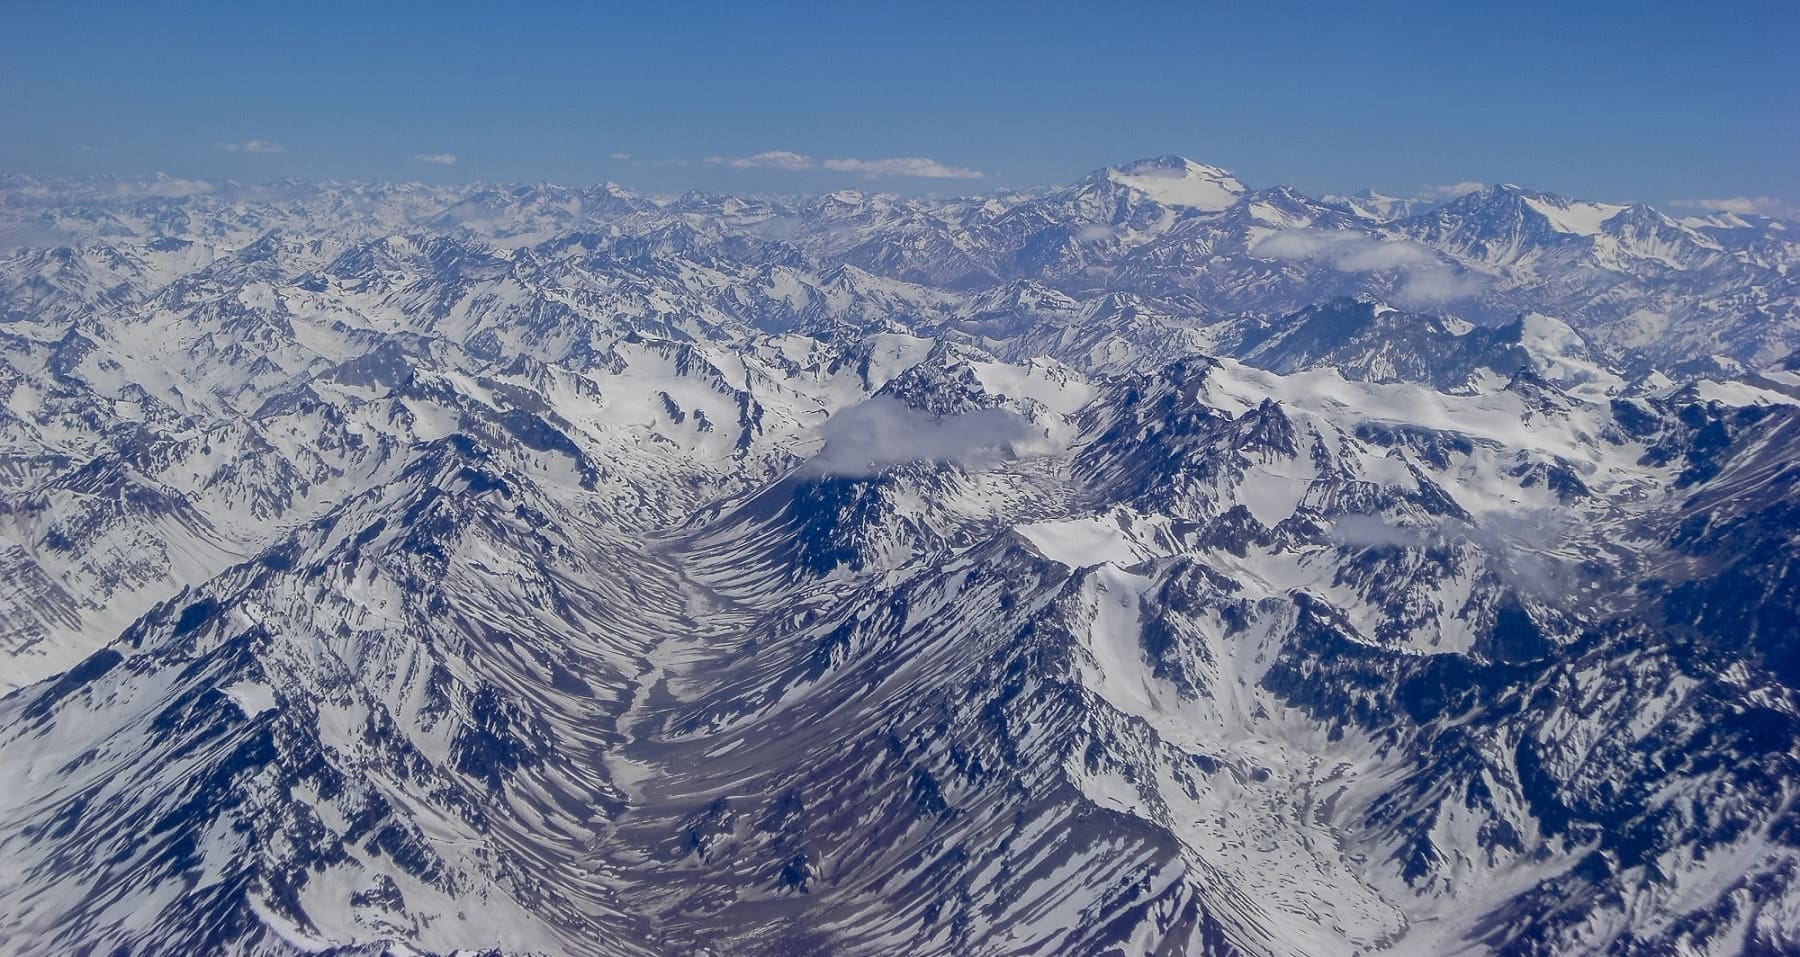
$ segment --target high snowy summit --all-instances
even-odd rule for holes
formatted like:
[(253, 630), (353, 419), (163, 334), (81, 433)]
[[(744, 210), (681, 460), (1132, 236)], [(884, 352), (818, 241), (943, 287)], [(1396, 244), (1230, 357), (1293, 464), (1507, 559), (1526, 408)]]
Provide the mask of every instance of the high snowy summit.
[(1161, 205), (1210, 211), (1224, 210), (1235, 204), (1247, 189), (1227, 171), (1216, 167), (1202, 165), (1178, 156), (1167, 156), (1155, 159), (1144, 160), (1104, 170), (1104, 180), (1144, 195)]

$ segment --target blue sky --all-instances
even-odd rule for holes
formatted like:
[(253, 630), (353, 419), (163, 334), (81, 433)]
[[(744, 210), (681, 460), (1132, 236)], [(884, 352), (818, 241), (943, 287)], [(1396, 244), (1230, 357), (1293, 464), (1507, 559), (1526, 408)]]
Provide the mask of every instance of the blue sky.
[(852, 186), (956, 192), (1069, 181), (1108, 163), (1173, 152), (1232, 169), (1251, 186), (1287, 183), (1314, 193), (1371, 187), (1400, 196), (1459, 181), (1507, 181), (1598, 200), (1800, 197), (1800, 3), (1517, 3), (1495, 10), (1454, 3), (1067, 4), (947, 3), (604, 4), (314, 3), (76, 4), (13, 1), (0, 34), (0, 168), (31, 172), (169, 174), (261, 182), (275, 177), (589, 182), (609, 179), (644, 188), (813, 191)]

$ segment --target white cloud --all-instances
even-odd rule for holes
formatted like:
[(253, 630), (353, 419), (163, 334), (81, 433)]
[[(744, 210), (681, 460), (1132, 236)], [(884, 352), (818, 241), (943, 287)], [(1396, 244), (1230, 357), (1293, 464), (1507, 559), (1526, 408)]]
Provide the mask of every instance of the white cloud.
[(1012, 447), (1041, 437), (1024, 417), (1004, 409), (984, 409), (942, 416), (918, 410), (890, 397), (876, 396), (832, 416), (821, 429), (826, 442), (820, 453), (804, 468), (809, 475), (867, 475), (892, 465), (918, 461), (949, 462), (968, 468), (980, 468), (1011, 455)]
[(743, 169), (752, 168), (765, 168), (795, 171), (812, 169), (817, 165), (812, 157), (786, 150), (771, 150), (743, 157), (731, 157), (713, 156), (706, 159), (707, 164)]
[(1441, 202), (1451, 200), (1487, 189), (1486, 183), (1466, 181), (1452, 184), (1424, 186), (1414, 198), (1422, 200)]
[(1484, 517), (1480, 525), (1472, 525), (1453, 518), (1441, 518), (1425, 526), (1402, 525), (1378, 514), (1348, 514), (1338, 517), (1329, 533), (1341, 545), (1352, 548), (1375, 548), (1398, 547), (1420, 549), (1445, 546), (1478, 549), (1489, 570), (1523, 594), (1543, 596), (1566, 588), (1571, 570), (1567, 561), (1557, 556), (1554, 548), (1570, 536), (1571, 520), (1551, 510), (1536, 510), (1512, 514), (1494, 513)]
[(1369, 272), (1432, 264), (1439, 260), (1429, 248), (1409, 240), (1383, 240), (1354, 231), (1306, 229), (1284, 230), (1259, 240), (1250, 250), (1250, 254), (1262, 258), (1289, 260), (1323, 260), (1336, 269), (1347, 272)]
[(1249, 250), (1250, 255), (1260, 258), (1287, 260), (1303, 260), (1315, 258), (1328, 251), (1335, 245), (1360, 239), (1359, 234), (1345, 231), (1329, 231), (1309, 229), (1291, 229), (1272, 234), (1256, 242)]
[(457, 163), (457, 155), (450, 153), (422, 153), (414, 155), (414, 159), (428, 164), (448, 166)]
[(1430, 305), (1473, 296), (1481, 291), (1483, 283), (1477, 276), (1469, 273), (1460, 273), (1446, 266), (1433, 266), (1426, 268), (1409, 270), (1395, 294), (1395, 300), (1403, 305)]
[(1423, 528), (1392, 521), (1381, 515), (1370, 513), (1351, 513), (1341, 515), (1335, 519), (1329, 533), (1338, 544), (1354, 548), (1381, 548), (1392, 547), (1425, 548), (1433, 544), (1438, 530), (1434, 527)]
[[(77, 244), (79, 237), (36, 222), (22, 220), (0, 225), (0, 253), (9, 254), (22, 249), (44, 249)], [(37, 198), (33, 189), (28, 187), (17, 194)]]
[(220, 142), (214, 144), (214, 148), (229, 152), (264, 153), (281, 153), (286, 152), (286, 147), (277, 141), (262, 139), (250, 139), (242, 142)]
[(1756, 215), (1777, 218), (1800, 218), (1800, 207), (1775, 197), (1761, 196), (1757, 197), (1731, 197), (1727, 198), (1671, 200), (1668, 205), (1711, 212)]
[(1257, 242), (1249, 251), (1252, 256), (1268, 259), (1321, 262), (1340, 272), (1362, 273), (1395, 271), (1402, 279), (1392, 295), (1402, 305), (1430, 305), (1474, 295), (1482, 289), (1481, 280), (1444, 262), (1430, 248), (1409, 240), (1387, 240), (1348, 230), (1303, 229), (1280, 231)]
[(1431, 264), (1437, 260), (1426, 247), (1407, 241), (1369, 241), (1338, 248), (1332, 263), (1340, 271), (1359, 272), (1370, 272)]
[(609, 158), (616, 161), (628, 161), (633, 158), (632, 154), (627, 152), (616, 152), (609, 153)]
[(819, 161), (808, 155), (786, 150), (772, 150), (742, 157), (711, 156), (705, 160), (706, 164), (742, 169), (774, 169), (790, 171), (804, 171), (822, 167), (828, 170), (861, 174), (869, 177), (896, 176), (923, 178), (947, 178), (978, 179), (985, 175), (980, 171), (963, 167), (949, 166), (932, 159), (920, 157), (900, 157), (875, 159), (835, 158)]
[(826, 159), (822, 165), (828, 170), (859, 173), (871, 176), (902, 176), (927, 178), (982, 179), (985, 174), (980, 171), (963, 167), (949, 166), (928, 158), (918, 157), (897, 157), (881, 159)]
[(217, 188), (214, 184), (206, 181), (178, 178), (159, 171), (151, 180), (116, 184), (114, 194), (120, 198), (131, 199), (148, 197), (165, 198), (180, 198), (211, 193)]

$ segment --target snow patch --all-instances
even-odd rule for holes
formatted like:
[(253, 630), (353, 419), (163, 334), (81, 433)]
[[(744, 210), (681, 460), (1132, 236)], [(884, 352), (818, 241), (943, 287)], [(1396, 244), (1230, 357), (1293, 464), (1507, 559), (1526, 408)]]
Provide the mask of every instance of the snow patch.
[(223, 693), (233, 701), (248, 718), (253, 718), (267, 711), (273, 710), (278, 707), (272, 687), (259, 682), (239, 681), (223, 689)]
[(1604, 223), (1628, 207), (1621, 205), (1574, 201), (1558, 202), (1539, 197), (1525, 197), (1526, 204), (1549, 220), (1553, 228), (1560, 232), (1586, 236), (1598, 235)]

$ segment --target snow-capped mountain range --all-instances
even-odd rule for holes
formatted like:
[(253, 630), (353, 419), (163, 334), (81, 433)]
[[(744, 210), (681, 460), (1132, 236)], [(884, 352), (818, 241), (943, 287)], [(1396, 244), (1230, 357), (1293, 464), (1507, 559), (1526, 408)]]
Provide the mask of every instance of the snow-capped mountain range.
[(1500, 185), (1437, 204), (1247, 188), (1227, 171), (1170, 156), (1102, 170), (1068, 187), (946, 200), (844, 191), (813, 198), (640, 195), (624, 189), (0, 178), (0, 858), (0, 953), (1013, 954), (1786, 953), (1800, 948), (1800, 285), (1800, 238), (1787, 223), (1748, 216), (1682, 218)]

